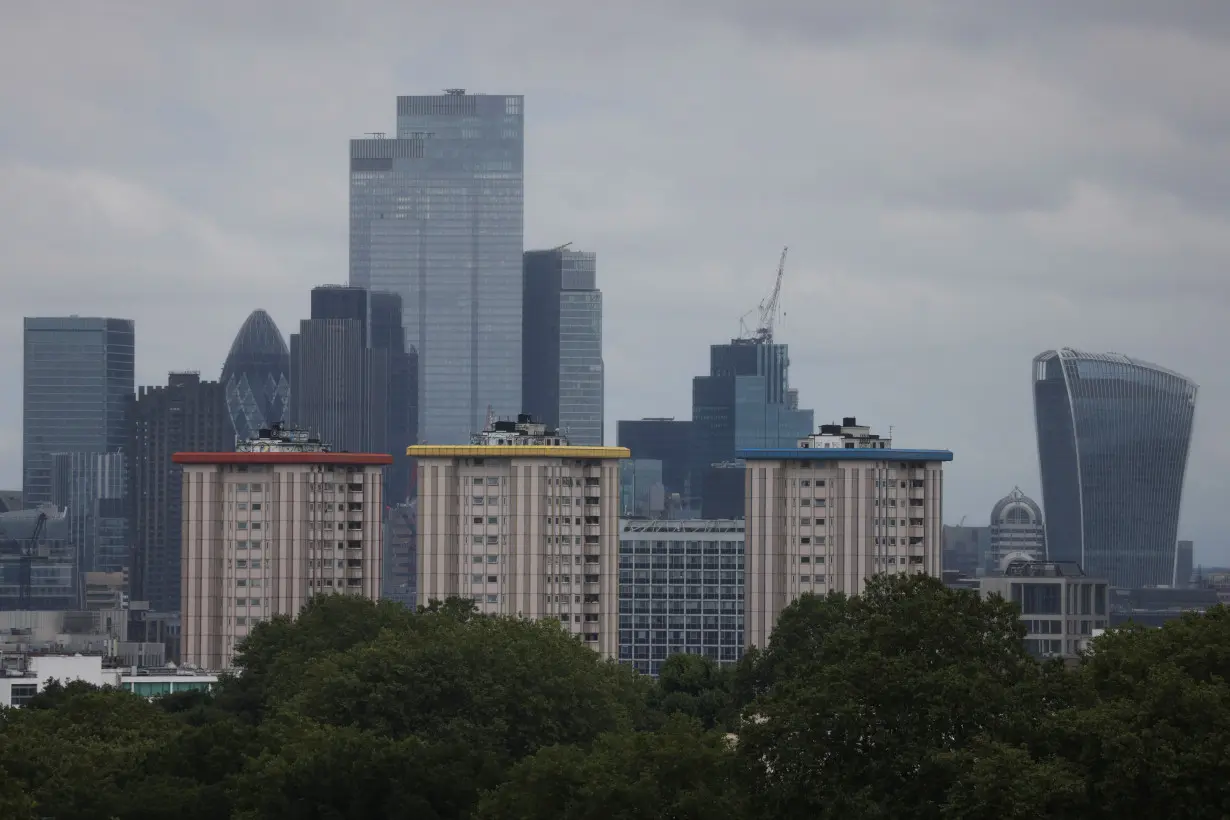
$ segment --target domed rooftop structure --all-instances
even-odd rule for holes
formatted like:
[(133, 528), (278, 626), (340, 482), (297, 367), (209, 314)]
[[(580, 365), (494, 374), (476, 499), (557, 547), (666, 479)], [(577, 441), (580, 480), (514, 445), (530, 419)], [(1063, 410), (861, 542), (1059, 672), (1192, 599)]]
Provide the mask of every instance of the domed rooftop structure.
[(273, 320), (264, 309), (256, 309), (248, 316), (235, 337), (223, 367), (221, 380), (225, 386), (228, 409), (237, 439), (245, 439), (256, 436), (259, 430), (284, 419), (290, 392), (290, 356), (286, 342)]
[(1038, 504), (1023, 493), (1019, 487), (1015, 487), (1010, 493), (995, 504), (991, 516), (991, 525), (1040, 525), (1042, 521), (1042, 512)]

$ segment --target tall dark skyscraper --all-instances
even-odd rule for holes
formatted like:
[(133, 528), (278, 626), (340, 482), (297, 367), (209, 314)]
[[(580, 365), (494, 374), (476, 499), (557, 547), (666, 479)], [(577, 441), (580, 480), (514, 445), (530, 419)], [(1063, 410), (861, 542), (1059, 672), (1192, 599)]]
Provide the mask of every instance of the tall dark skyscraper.
[(221, 381), (225, 388), (228, 412), (232, 421), (232, 440), (228, 450), (233, 449), (234, 439), (246, 440), (255, 436), (260, 429), (285, 420), (290, 390), (290, 357), (286, 342), (276, 325), (266, 311), (259, 309), (250, 314), (235, 337), (223, 367)]
[(523, 96), (467, 94), (458, 88), (441, 95), (397, 97), (397, 137), (350, 141), (350, 285), (401, 295), (406, 342), (418, 355), (419, 439), (430, 444), (467, 444), (471, 433), (483, 429), (488, 407), (508, 418), (521, 412), (521, 375), (524, 123)]
[(134, 323), (126, 319), (72, 317), (24, 319), (23, 427), (23, 498), (27, 507), (52, 502), (51, 453), (106, 453), (119, 451), (127, 441), (125, 410), (134, 390)]
[(1191, 436), (1197, 387), (1192, 381), (1172, 371), (1116, 353), (1098, 354), (1064, 348), (1039, 354), (1033, 361), (1033, 386), (1048, 558), (1058, 561), (1077, 561), (1090, 576), (1108, 578), (1112, 585), (1124, 588), (1172, 585), (1175, 576), (1178, 517)]
[(227, 406), (228, 386), (219, 382), (201, 381), (197, 373), (171, 373), (166, 386), (142, 386), (131, 406), (132, 438), (126, 448), (129, 510), (134, 550), (132, 582), (134, 600), (147, 600), (156, 611), (178, 611), (180, 607), (182, 500), (182, 468), (171, 460), (175, 452), (227, 452), (234, 449), (232, 418)]
[[(367, 368), (373, 368), (371, 376), (353, 373), (346, 390), (358, 390), (372, 401), (379, 401), (379, 394), (384, 393), (383, 408), (368, 408), (365, 417), (359, 403), (329, 390), (327, 383), (322, 383), (323, 393), (308, 386), (315, 377), (312, 362), (299, 362), (305, 380), (302, 411), (323, 413), (320, 424), (329, 424), (328, 415), (349, 429), (362, 426), (363, 447), (352, 451), (392, 453), (395, 463), (385, 471), (385, 498), (390, 503), (401, 503), (408, 497), (409, 461), (404, 450), (417, 439), (417, 357), (413, 351), (407, 352), (402, 320), (401, 297), (396, 293), (365, 290), (357, 287), (323, 286), (312, 290), (312, 323), (330, 322), (332, 340), (340, 345), (331, 355), (353, 356), (355, 340), (351, 323), (357, 323)], [(297, 337), (292, 337), (292, 345), (304, 345), (303, 330)], [(328, 353), (316, 363), (329, 366)], [(322, 402), (333, 402), (334, 410), (326, 411)], [(383, 433), (376, 430), (382, 419), (386, 427)], [(320, 327), (313, 325), (312, 333), (319, 335)], [(311, 427), (311, 422), (300, 420), (300, 424)], [(324, 440), (332, 442), (328, 435), (321, 435)], [(345, 396), (360, 395), (348, 391)]]
[(693, 491), (705, 499), (705, 515), (720, 518), (742, 518), (741, 471), (730, 472), (731, 467), (715, 466), (735, 461), (737, 450), (791, 447), (814, 430), (814, 411), (798, 409), (798, 392), (790, 388), (788, 377), (788, 346), (754, 339), (736, 339), (727, 344), (711, 346), (711, 374), (693, 379), (693, 410), (692, 471)]
[(604, 369), (602, 355), (602, 294), (596, 285), (596, 254), (559, 249), (525, 252), (522, 318), (522, 404), (526, 413), (566, 433), (573, 445), (602, 446), (604, 430)]
[(687, 502), (691, 492), (689, 475), (691, 467), (693, 423), (687, 420), (676, 420), (672, 418), (646, 418), (638, 420), (621, 420), (617, 422), (617, 446), (629, 448), (633, 459), (656, 460), (662, 462), (662, 483), (667, 494), (677, 494)]

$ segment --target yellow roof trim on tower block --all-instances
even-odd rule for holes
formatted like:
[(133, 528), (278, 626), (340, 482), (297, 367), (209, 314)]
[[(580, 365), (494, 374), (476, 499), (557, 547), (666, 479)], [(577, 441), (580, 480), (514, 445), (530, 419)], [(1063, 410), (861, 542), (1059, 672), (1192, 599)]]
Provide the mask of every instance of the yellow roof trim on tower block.
[(631, 458), (630, 449), (623, 447), (588, 446), (513, 445), (413, 445), (406, 448), (406, 456), (418, 458), (531, 458), (536, 457), (594, 459), (624, 459)]

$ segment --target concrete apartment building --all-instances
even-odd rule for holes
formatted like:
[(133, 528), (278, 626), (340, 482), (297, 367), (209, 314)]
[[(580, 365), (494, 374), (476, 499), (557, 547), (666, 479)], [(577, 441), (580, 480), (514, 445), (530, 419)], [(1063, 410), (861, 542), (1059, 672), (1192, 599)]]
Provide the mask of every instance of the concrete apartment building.
[(868, 578), (881, 573), (905, 573), (941, 576), (943, 463), (952, 460), (952, 452), (942, 450), (893, 449), (891, 440), (874, 434), (849, 416), (840, 424), (821, 425), (820, 432), (800, 439), (796, 448), (739, 451), (746, 464), (746, 547), (745, 646), (765, 646), (782, 610), (802, 594), (861, 593)]
[(302, 432), (274, 427), (239, 445), (235, 453), (176, 453), (173, 460), (183, 467), (183, 506), (181, 637), (182, 662), (203, 669), (228, 669), (236, 646), (255, 624), (279, 614), (296, 615), (315, 594), (352, 594), (374, 599), (380, 595), (383, 530), (382, 468), (393, 462), (387, 454), (332, 453), (326, 445)]
[(446, 446), (417, 445), (406, 450), (418, 463), (418, 604), (455, 597), (471, 598), (483, 613), (556, 620), (601, 655), (614, 658), (618, 652), (619, 460), (630, 455), (626, 448), (570, 446), (566, 437), (523, 414), (514, 422), (489, 419), (484, 432), (472, 435), (471, 444)]

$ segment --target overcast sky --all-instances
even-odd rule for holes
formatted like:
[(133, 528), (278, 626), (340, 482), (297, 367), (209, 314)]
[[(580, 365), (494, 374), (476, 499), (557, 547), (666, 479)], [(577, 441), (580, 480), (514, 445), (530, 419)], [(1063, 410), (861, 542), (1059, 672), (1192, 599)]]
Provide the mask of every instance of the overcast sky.
[(395, 132), (395, 96), (463, 87), (473, 92), (526, 95), (526, 245), (596, 250), (604, 302), (608, 442), (619, 418), (690, 415), (690, 379), (707, 370), (708, 346), (737, 334), (739, 318), (768, 294), (781, 246), (790, 245), (778, 339), (791, 344), (792, 381), (819, 422), (850, 415), (893, 432), (899, 445), (951, 448), (944, 513), (948, 522), (985, 523), (994, 502), (1015, 486), (1040, 497), (1029, 378), (1031, 357), (1057, 345), (1121, 352), (1179, 370), (1201, 385), (1179, 537), (1195, 538), (1197, 561), (1230, 563), (1222, 516), (1230, 490), (1230, 56), (1230, 3), (1127, 0), (1104, 2), (729, 0), (458, 2), (85, 1), (6, 4), (0, 35), (0, 384), (0, 487), (21, 485), (21, 318), (25, 315), (104, 315), (136, 319), (138, 384), (164, 383), (167, 370), (195, 369), (215, 379), (234, 334), (251, 309), (265, 307), (287, 335), (307, 313), (311, 286), (347, 281), (347, 140), (372, 131)]

